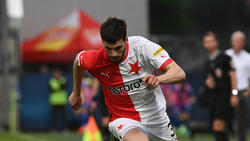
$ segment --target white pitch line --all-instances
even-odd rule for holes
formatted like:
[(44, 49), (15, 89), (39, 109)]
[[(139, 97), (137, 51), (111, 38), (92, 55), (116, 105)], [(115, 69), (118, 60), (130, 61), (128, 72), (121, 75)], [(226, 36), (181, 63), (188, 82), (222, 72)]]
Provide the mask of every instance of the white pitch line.
[(38, 137), (31, 135), (23, 133), (11, 133), (10, 135), (24, 139), (28, 141), (47, 141), (49, 140), (39, 137)]

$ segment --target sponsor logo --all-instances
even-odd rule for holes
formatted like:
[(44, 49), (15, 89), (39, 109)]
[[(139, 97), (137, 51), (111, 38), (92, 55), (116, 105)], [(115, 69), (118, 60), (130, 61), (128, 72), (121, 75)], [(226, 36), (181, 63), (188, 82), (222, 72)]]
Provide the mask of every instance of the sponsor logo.
[(154, 57), (158, 56), (164, 49), (161, 47), (157, 49), (153, 54)]
[(102, 72), (100, 74), (109, 78), (109, 72), (106, 73)]
[(129, 92), (130, 92), (140, 89), (140, 88), (143, 84), (141, 79), (137, 80), (133, 82), (125, 84), (124, 85), (124, 86), (114, 88), (110, 86), (109, 88), (111, 92), (115, 95), (122, 94)]

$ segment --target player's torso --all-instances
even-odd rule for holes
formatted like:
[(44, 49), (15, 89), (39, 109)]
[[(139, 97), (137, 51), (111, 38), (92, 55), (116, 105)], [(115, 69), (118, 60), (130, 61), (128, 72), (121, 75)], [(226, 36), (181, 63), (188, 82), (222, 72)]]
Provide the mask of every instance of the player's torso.
[(117, 117), (116, 118), (127, 116), (139, 121), (146, 122), (152, 119), (163, 118), (167, 119), (165, 111), (165, 100), (160, 88), (150, 89), (146, 88), (146, 85), (142, 83), (142, 78), (148, 74), (153, 74), (155, 70), (153, 68), (145, 59), (142, 54), (142, 50), (135, 44), (133, 44), (130, 39), (129, 42), (128, 53), (126, 57), (122, 62), (118, 64), (106, 63), (97, 66), (92, 72), (100, 81), (102, 85), (105, 96), (105, 101), (109, 109), (109, 112)]

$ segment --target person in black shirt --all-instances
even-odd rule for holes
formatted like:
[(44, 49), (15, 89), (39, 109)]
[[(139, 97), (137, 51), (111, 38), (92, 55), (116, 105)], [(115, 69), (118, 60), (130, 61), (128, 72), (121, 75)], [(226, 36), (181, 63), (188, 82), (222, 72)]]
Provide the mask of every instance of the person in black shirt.
[(209, 56), (208, 60), (205, 63), (205, 72), (206, 76), (205, 83), (205, 88), (207, 96), (207, 99), (209, 99), (209, 105), (213, 130), (215, 135), (216, 141), (228, 141), (227, 130), (229, 124), (232, 116), (232, 107), (237, 105), (238, 101), (236, 96), (232, 95), (232, 90), (236, 89), (236, 78), (235, 73), (232, 62), (230, 57), (226, 55), (219, 51), (218, 47), (218, 42), (216, 36), (213, 32), (207, 32), (203, 38), (203, 44), (205, 48), (208, 52)]

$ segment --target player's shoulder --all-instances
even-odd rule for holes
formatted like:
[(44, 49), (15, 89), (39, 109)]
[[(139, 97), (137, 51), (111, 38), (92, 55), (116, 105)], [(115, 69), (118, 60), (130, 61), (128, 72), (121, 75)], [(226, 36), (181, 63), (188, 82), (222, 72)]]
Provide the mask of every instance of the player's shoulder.
[(100, 48), (96, 50), (89, 50), (83, 51), (80, 53), (79, 54), (79, 58), (80, 64), (85, 65), (83, 66), (87, 68), (85, 69), (90, 69), (92, 67), (98, 65), (96, 64), (101, 64), (101, 62), (99, 62), (104, 60), (104, 48)]
[(128, 39), (129, 44), (132, 45), (137, 46), (144, 45), (149, 42), (151, 42), (149, 40), (144, 37), (140, 36), (129, 36)]
[(157, 44), (144, 37), (140, 36), (131, 36), (128, 38), (129, 44), (129, 46), (135, 50), (145, 52), (147, 50), (151, 50), (149, 51), (156, 49), (158, 49), (160, 46)]
[(102, 49), (104, 48), (98, 48), (100, 49), (92, 50), (86, 50), (81, 52), (80, 55), (83, 55), (87, 57), (91, 57), (88, 59), (92, 60), (90, 59), (95, 59), (96, 58), (101, 56), (99, 55), (102, 55), (104, 50)]

